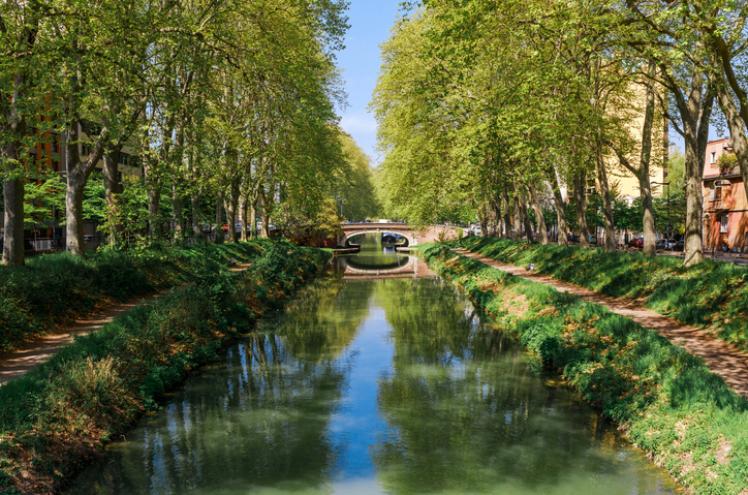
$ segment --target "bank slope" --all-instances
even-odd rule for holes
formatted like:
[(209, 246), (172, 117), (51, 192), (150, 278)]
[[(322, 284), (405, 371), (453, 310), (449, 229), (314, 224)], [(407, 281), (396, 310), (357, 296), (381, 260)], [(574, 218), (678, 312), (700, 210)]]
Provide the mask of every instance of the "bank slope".
[(153, 407), (159, 396), (179, 383), (189, 371), (215, 358), (217, 350), (230, 338), (252, 329), (256, 320), (265, 312), (279, 307), (298, 287), (321, 273), (330, 255), (319, 250), (297, 247), (284, 242), (265, 242), (257, 245), (259, 252), (249, 269), (243, 272), (207, 271), (191, 283), (173, 290), (151, 304), (139, 307), (120, 317), (100, 331), (79, 339), (43, 365), (0, 389), (0, 494), (41, 494), (54, 493), (89, 460), (100, 452), (103, 445), (130, 426), (145, 411)]
[(453, 254), (447, 245), (435, 245), (424, 250), (427, 261), (443, 277), (462, 287), (470, 297), (502, 330), (516, 335), (535, 357), (539, 367), (557, 372), (587, 400), (620, 425), (627, 437), (651, 456), (655, 463), (666, 468), (690, 493), (711, 495), (744, 494), (748, 488), (748, 402), (731, 391), (720, 378), (710, 373), (701, 361), (657, 334), (599, 306), (559, 292), (547, 286), (515, 277), (473, 260)]
[(744, 350), (748, 350), (748, 267), (710, 260), (691, 268), (684, 267), (681, 259), (669, 256), (648, 257), (638, 252), (607, 252), (601, 249), (574, 246), (542, 245), (504, 239), (471, 237), (453, 244), (502, 262), (521, 266), (534, 265), (534, 271), (566, 282), (570, 282), (605, 295), (640, 300), (650, 309), (684, 323), (707, 327), (722, 339), (735, 344)]

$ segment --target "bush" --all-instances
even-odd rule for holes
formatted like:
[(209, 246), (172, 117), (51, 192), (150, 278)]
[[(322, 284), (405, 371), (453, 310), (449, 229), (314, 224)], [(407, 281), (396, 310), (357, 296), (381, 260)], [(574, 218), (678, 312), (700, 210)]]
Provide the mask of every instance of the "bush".
[(135, 251), (104, 250), (88, 257), (75, 257), (64, 253), (34, 257), (25, 267), (0, 268), (0, 352), (7, 351), (38, 331), (62, 324), (93, 309), (95, 305), (110, 300), (120, 301), (189, 282), (226, 268), (233, 263), (251, 261), (266, 243), (259, 241), (218, 246), (210, 244), (194, 247), (176, 247)]
[(321, 251), (296, 247), (284, 242), (264, 242), (258, 244), (261, 254), (247, 271), (235, 274), (219, 270), (203, 273), (199, 282), (174, 289), (151, 303), (134, 308), (97, 332), (78, 339), (46, 363), (0, 389), (0, 493), (43, 493), (54, 491), (114, 435), (125, 430), (144, 410), (154, 407), (158, 398), (181, 381), (190, 370), (216, 358), (216, 352), (226, 339), (251, 329), (254, 321), (266, 311), (276, 307), (303, 283), (320, 273), (330, 256)]
[(521, 266), (534, 265), (536, 271), (607, 295), (642, 300), (649, 308), (687, 324), (711, 326), (722, 338), (748, 350), (748, 267), (708, 260), (697, 266), (685, 269), (680, 259), (668, 256), (647, 257), (640, 253), (620, 252), (607, 252), (601, 249), (570, 246), (532, 244), (502, 239), (472, 237), (448, 244), (448, 246), (461, 246), (496, 260)]

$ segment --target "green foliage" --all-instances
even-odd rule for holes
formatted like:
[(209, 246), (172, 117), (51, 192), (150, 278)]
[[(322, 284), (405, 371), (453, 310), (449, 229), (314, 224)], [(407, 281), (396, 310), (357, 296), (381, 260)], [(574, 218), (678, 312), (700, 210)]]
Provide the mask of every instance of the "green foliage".
[(642, 300), (653, 310), (688, 324), (711, 326), (722, 338), (748, 350), (748, 287), (745, 283), (748, 278), (748, 268), (732, 264), (708, 261), (696, 267), (684, 268), (678, 258), (668, 256), (646, 257), (639, 253), (609, 252), (597, 249), (550, 245), (546, 246), (486, 238), (468, 238), (460, 241), (460, 245), (497, 260), (523, 266), (532, 263), (537, 271), (561, 280), (571, 282), (607, 295)]
[(35, 227), (48, 224), (54, 220), (53, 211), (64, 211), (64, 197), (65, 185), (61, 176), (57, 174), (52, 174), (50, 176), (27, 182), (24, 186), (25, 191), (24, 198), (24, 221), (27, 227)]
[(336, 198), (341, 216), (348, 220), (355, 221), (360, 221), (378, 216), (380, 208), (374, 187), (373, 178), (373, 172), (371, 168), (369, 159), (348, 134), (341, 133), (342, 150), (345, 156), (347, 166), (342, 172), (342, 176), (338, 178), (340, 189), (336, 194)]
[[(690, 492), (709, 495), (740, 493), (748, 487), (745, 475), (748, 464), (748, 402), (731, 391), (720, 378), (712, 374), (701, 361), (657, 334), (598, 306), (558, 292), (547, 286), (511, 276), (468, 258), (456, 257), (443, 244), (426, 248), (425, 256), (442, 276), (464, 288), (473, 301), (506, 332), (516, 335), (535, 357), (539, 365), (549, 370), (561, 372), (564, 379), (588, 401), (596, 405), (607, 416), (618, 422), (628, 438), (648, 453)], [(590, 261), (598, 255), (590, 250), (577, 255), (576, 271), (587, 273), (593, 266)], [(539, 251), (530, 256), (547, 270), (557, 254), (546, 251), (541, 260)], [(516, 254), (530, 247), (505, 244), (495, 245)], [(518, 312), (514, 306), (517, 301), (524, 301), (527, 310)]]
[[(153, 408), (160, 396), (181, 381), (190, 370), (215, 358), (216, 352), (225, 339), (252, 328), (254, 321), (267, 311), (278, 307), (296, 288), (321, 272), (330, 256), (324, 252), (295, 246), (288, 243), (268, 241), (245, 247), (234, 246), (231, 252), (215, 248), (215, 256), (232, 256), (244, 249), (250, 249), (257, 255), (248, 271), (236, 274), (222, 271), (215, 265), (199, 277), (191, 276), (192, 283), (168, 292), (152, 303), (140, 306), (121, 316), (98, 332), (81, 338), (58, 353), (53, 359), (0, 389), (0, 492), (13, 489), (12, 481), (26, 493), (36, 493), (43, 487), (58, 488), (79, 469), (81, 461), (91, 457), (114, 435), (124, 430), (147, 408)], [(183, 256), (202, 258), (206, 253), (184, 251)]]
[(0, 350), (4, 351), (12, 348), (25, 338), (45, 328), (68, 322), (74, 317), (92, 309), (96, 304), (108, 299), (122, 300), (184, 283), (204, 273), (224, 269), (232, 263), (252, 260), (258, 253), (258, 244), (238, 244), (221, 246), (209, 245), (125, 252), (114, 250), (105, 250), (85, 259), (67, 254), (54, 254), (35, 257), (24, 267), (4, 268), (0, 270), (0, 319), (4, 324), (0, 326)]

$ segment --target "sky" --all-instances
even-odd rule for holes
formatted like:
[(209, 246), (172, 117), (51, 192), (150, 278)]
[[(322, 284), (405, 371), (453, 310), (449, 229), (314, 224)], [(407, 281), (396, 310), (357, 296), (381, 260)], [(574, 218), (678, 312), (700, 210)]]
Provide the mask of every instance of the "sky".
[(341, 111), (341, 127), (350, 134), (372, 160), (372, 165), (376, 165), (382, 160), (376, 150), (376, 133), (377, 125), (373, 114), (369, 112), (368, 107), (378, 76), (380, 65), (380, 44), (389, 38), (390, 30), (398, 17), (400, 0), (352, 0), (348, 14), (351, 26), (346, 37), (346, 49), (338, 55), (338, 64), (341, 69), (345, 89), (348, 96), (348, 106)]

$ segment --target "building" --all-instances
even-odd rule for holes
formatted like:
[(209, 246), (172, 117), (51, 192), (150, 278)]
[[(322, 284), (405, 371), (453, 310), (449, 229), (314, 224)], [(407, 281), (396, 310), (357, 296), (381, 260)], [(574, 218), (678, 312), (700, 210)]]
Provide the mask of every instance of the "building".
[[(638, 168), (640, 164), (641, 147), (647, 97), (646, 87), (640, 81), (630, 84), (628, 91), (619, 97), (618, 102), (612, 102), (611, 114), (623, 121), (632, 143), (627, 158), (632, 165)], [(652, 129), (652, 144), (649, 170), (651, 188), (653, 197), (660, 197), (663, 193), (663, 185), (667, 183), (667, 167), (669, 142), (668, 135), (668, 123), (664, 116), (659, 99), (655, 99), (655, 106)], [(606, 168), (610, 187), (618, 196), (629, 204), (641, 196), (638, 178), (630, 171), (621, 165), (617, 156), (611, 153), (605, 160)], [(665, 91), (659, 88), (660, 93)]]
[[(31, 151), (31, 160), (34, 165), (36, 177), (44, 177), (46, 171), (52, 171), (65, 178), (65, 163), (67, 149), (64, 136), (50, 131), (36, 133), (36, 141)], [(60, 211), (57, 207), (52, 207), (49, 220), (27, 226), (25, 233), (26, 249), (30, 252), (45, 252), (63, 249), (65, 232), (63, 227), (64, 219), (64, 211)], [(142, 176), (142, 166), (138, 156), (132, 152), (134, 146), (127, 146), (124, 150), (116, 154), (115, 159), (118, 165), (118, 175), (117, 182), (121, 182), (123, 176), (136, 177)], [(83, 232), (87, 248), (95, 248), (101, 240), (101, 235), (95, 222), (86, 219), (83, 223)], [(84, 137), (97, 133), (96, 124), (84, 123)], [(90, 145), (81, 143), (81, 154), (84, 159), (90, 151)], [(97, 170), (101, 170), (104, 164), (102, 159), (96, 166)], [(41, 180), (36, 178), (36, 182), (41, 184)], [(2, 225), (0, 225), (0, 238), (2, 231)]]
[(706, 152), (703, 181), (704, 228), (703, 233), (705, 247), (710, 250), (741, 251), (748, 245), (746, 237), (748, 228), (748, 200), (744, 183), (734, 154), (731, 148), (729, 139), (725, 138), (708, 142)]

